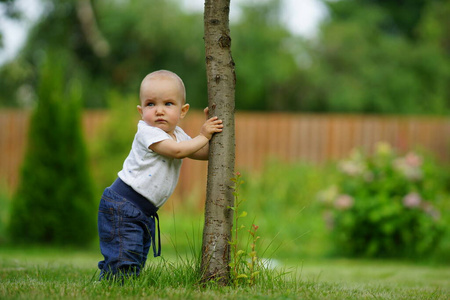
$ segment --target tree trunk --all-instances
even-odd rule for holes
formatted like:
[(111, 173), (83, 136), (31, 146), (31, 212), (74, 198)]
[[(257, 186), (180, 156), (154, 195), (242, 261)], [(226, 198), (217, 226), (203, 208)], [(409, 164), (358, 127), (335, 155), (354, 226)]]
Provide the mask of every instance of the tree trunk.
[(104, 57), (108, 56), (110, 51), (110, 47), (107, 41), (103, 36), (97, 25), (92, 4), (90, 0), (77, 0), (76, 5), (76, 9), (78, 18), (81, 24), (82, 29), (88, 43), (97, 57)]
[(234, 121), (235, 99), (235, 79), (234, 64), (231, 54), (231, 41), (229, 27), (229, 20), (230, 0), (205, 0), (204, 22), (205, 46), (208, 93), (208, 101), (210, 116), (216, 115), (223, 120), (224, 128), (222, 133), (214, 135), (210, 143), (208, 171), (207, 194), (205, 208), (205, 222), (203, 235), (202, 256), (201, 268), (204, 272), (203, 281), (214, 280), (224, 285), (228, 284), (229, 280), (230, 240), (233, 213), (229, 207), (233, 206), (234, 201), (231, 178), (233, 178), (235, 158), (235, 128)]

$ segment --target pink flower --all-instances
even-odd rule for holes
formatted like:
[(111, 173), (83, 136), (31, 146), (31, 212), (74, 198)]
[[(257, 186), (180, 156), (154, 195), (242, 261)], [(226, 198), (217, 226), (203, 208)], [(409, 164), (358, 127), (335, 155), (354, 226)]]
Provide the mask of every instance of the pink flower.
[(405, 162), (408, 166), (417, 168), (421, 166), (422, 164), (422, 158), (416, 154), (412, 152), (409, 152), (405, 157)]
[(433, 207), (431, 203), (427, 202), (423, 202), (422, 204), (422, 208), (426, 214), (427, 214), (432, 217), (432, 219), (436, 221), (440, 219), (440, 212)]
[(393, 161), (393, 167), (402, 174), (409, 180), (416, 181), (416, 180), (420, 180), (423, 176), (420, 166), (422, 163), (422, 159), (418, 156), (413, 153), (411, 153), (406, 156), (402, 158), (398, 158)]
[(352, 207), (354, 203), (354, 199), (350, 195), (344, 194), (338, 196), (335, 201), (335, 207), (339, 210), (346, 210)]
[(403, 198), (403, 205), (408, 208), (412, 208), (419, 207), (421, 203), (421, 196), (417, 193), (413, 192), (408, 194)]
[(360, 162), (349, 160), (345, 160), (347, 161), (343, 161), (339, 164), (339, 168), (341, 172), (349, 176), (353, 177), (358, 176), (364, 172), (365, 168), (365, 166)]

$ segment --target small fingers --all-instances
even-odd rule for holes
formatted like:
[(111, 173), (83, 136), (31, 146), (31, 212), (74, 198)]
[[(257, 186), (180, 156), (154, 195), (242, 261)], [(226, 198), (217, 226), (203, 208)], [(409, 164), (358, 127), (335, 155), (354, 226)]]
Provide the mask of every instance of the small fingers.
[(211, 124), (207, 127), (216, 128), (222, 128), (225, 126), (221, 123), (217, 123), (215, 124)]
[(216, 125), (221, 124), (224, 122), (221, 120), (217, 118), (219, 117), (214, 117), (210, 118), (208, 121), (207, 119), (207, 123), (211, 124), (212, 125)]
[(223, 121), (216, 116), (214, 116), (206, 121), (205, 126), (205, 130), (209, 131), (211, 134), (214, 133), (218, 133), (222, 132), (224, 127), (223, 122)]

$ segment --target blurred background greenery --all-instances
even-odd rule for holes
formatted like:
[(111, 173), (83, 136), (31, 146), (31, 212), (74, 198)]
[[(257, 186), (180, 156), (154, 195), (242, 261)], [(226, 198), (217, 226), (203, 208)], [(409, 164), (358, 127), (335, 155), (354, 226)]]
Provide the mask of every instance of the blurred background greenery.
[[(293, 33), (287, 27), (281, 14), (283, 0), (239, 1), (240, 13), (231, 23), (232, 50), (237, 72), (236, 106), (239, 111), (278, 111), (324, 113), (396, 114), (447, 116), (450, 110), (450, 0), (410, 0), (401, 2), (382, 0), (354, 0), (324, 1), (328, 15), (320, 25), (316, 36), (307, 38)], [(76, 79), (77, 93), (82, 107), (71, 109), (109, 109), (112, 116), (101, 137), (94, 143), (87, 145), (94, 193), (92, 202), (96, 202), (102, 189), (111, 183), (129, 150), (130, 142), (135, 131), (135, 112), (124, 108), (136, 105), (139, 82), (150, 71), (163, 68), (177, 72), (185, 81), (188, 101), (192, 108), (203, 108), (206, 103), (206, 87), (202, 13), (184, 9), (180, 1), (128, 1), (40, 0), (44, 12), (31, 29), (24, 46), (16, 56), (0, 66), (0, 108), (31, 109), (44, 104), (39, 89), (47, 85), (46, 96), (64, 103), (55, 109), (68, 110), (72, 80)], [(248, 211), (247, 229), (253, 223), (257, 224), (262, 238), (259, 253), (270, 257), (297, 260), (304, 257), (327, 257), (340, 254), (333, 245), (333, 233), (327, 226), (327, 211), (318, 200), (318, 194), (343, 180), (336, 161), (318, 166), (309, 162), (287, 163), (274, 159), (258, 172), (243, 170), (245, 181), (241, 196), (247, 199), (244, 209)], [(192, 196), (160, 213), (174, 224), (165, 221), (164, 236), (165, 249), (174, 240), (178, 251), (187, 251), (201, 238), (202, 214), (198, 209), (196, 196)], [(436, 208), (440, 213), (440, 228), (448, 229), (449, 221), (449, 172), (445, 165), (436, 162), (432, 178), (438, 177)], [(0, 186), (0, 243), (13, 242), (8, 236), (8, 225), (14, 216), (7, 212), (14, 211), (11, 198)], [(414, 257), (449, 263), (450, 236), (447, 230), (443, 230), (439, 245), (427, 252)], [(14, 0), (0, 0), (2, 17), (21, 18)], [(65, 66), (63, 72), (43, 73), (53, 59)], [(96, 244), (95, 237), (85, 233), (86, 240), (78, 245)], [(93, 20), (86, 11), (86, 4), (90, 4), (95, 15)], [(57, 82), (62, 86), (53, 93), (48, 88)], [(35, 118), (35, 122), (42, 122), (49, 116), (45, 114)], [(66, 149), (74, 139), (66, 139)], [(408, 231), (407, 225), (401, 224), (401, 230)], [(87, 217), (95, 220), (95, 211)], [(80, 155), (80, 165), (87, 160)], [(82, 141), (75, 139), (83, 149)], [(55, 187), (60, 185), (51, 179)]]
[[(402, 114), (445, 114), (449, 112), (450, 48), (449, 24), (450, 4), (448, 0), (412, 0), (397, 2), (382, 0), (356, 0), (325, 1), (327, 16), (320, 25), (316, 35), (308, 38), (295, 34), (287, 28), (282, 12), (284, 2), (280, 0), (238, 1), (239, 16), (232, 19), (232, 49), (237, 75), (236, 107), (240, 110), (274, 111), (349, 112)], [(181, 0), (159, 1), (129, 1), (39, 0), (43, 12), (32, 28), (20, 53), (0, 67), (0, 105), (4, 107), (28, 107), (35, 102), (39, 71), (48, 52), (58, 50), (72, 65), (70, 73), (81, 81), (86, 92), (83, 98), (85, 108), (104, 108), (109, 106), (107, 92), (114, 90), (122, 94), (135, 94), (142, 77), (152, 70), (163, 68), (173, 70), (186, 81), (188, 100), (193, 108), (201, 108), (205, 105), (206, 91), (202, 12), (185, 9)], [(2, 0), (3, 17), (19, 18), (21, 12), (14, 8), (16, 0)], [(93, 17), (86, 11), (86, 3), (90, 3), (94, 13)]]

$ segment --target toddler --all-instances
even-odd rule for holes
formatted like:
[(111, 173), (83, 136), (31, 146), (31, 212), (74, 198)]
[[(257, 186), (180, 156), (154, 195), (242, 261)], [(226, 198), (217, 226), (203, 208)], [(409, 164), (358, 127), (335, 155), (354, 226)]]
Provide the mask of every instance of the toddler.
[[(138, 276), (140, 271), (144, 267), (151, 244), (155, 258), (161, 254), (158, 210), (167, 200), (172, 193), (177, 183), (183, 157), (188, 157), (193, 159), (204, 160), (208, 159), (209, 141), (214, 133), (221, 132), (223, 127), (222, 121), (215, 117), (207, 119), (201, 128), (199, 135), (193, 138), (189, 137), (177, 124), (187, 114), (189, 107), (185, 100), (185, 88), (183, 82), (175, 73), (165, 70), (161, 70), (148, 74), (143, 80), (140, 87), (140, 105), (136, 106), (142, 118), (139, 122), (137, 132), (133, 141), (131, 150), (125, 161), (116, 181), (109, 187), (105, 189), (100, 202), (98, 216), (98, 226), (101, 252), (104, 258), (98, 265), (101, 272), (99, 279), (134, 275)], [(158, 224), (158, 247), (156, 247), (156, 239), (155, 220)], [(208, 108), (203, 111), (208, 115)]]

